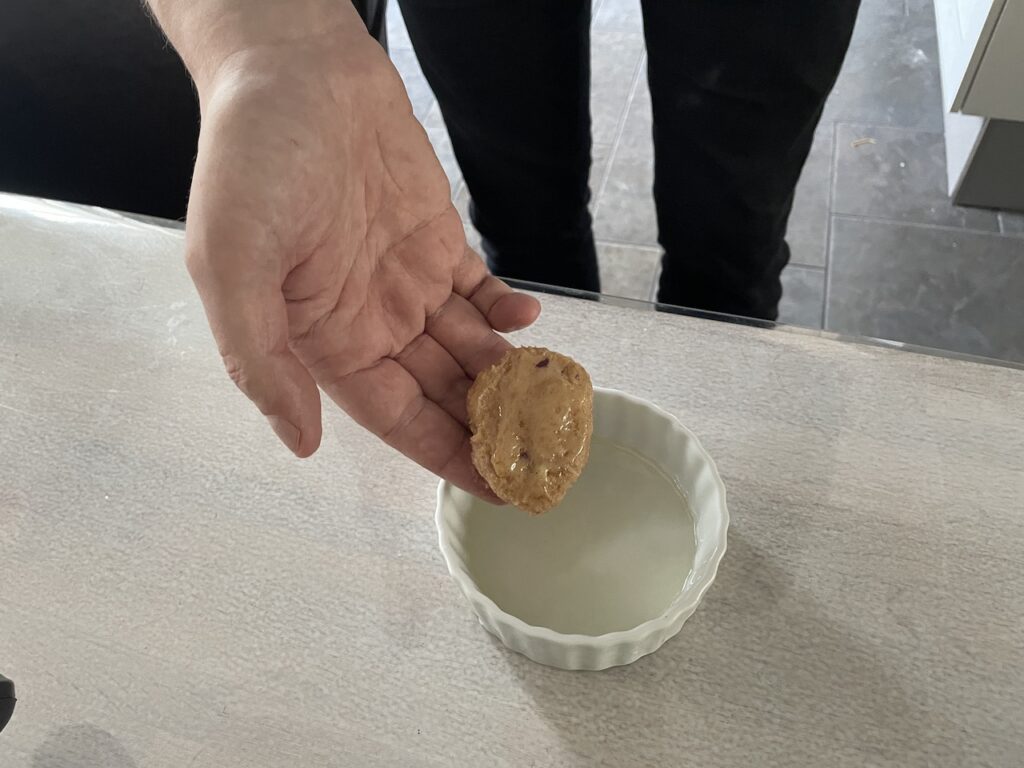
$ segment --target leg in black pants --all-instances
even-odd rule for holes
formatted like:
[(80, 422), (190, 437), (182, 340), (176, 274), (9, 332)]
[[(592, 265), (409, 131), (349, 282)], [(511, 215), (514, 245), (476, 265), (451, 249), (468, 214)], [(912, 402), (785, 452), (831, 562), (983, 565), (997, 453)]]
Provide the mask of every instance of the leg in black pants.
[(655, 189), (660, 242), (665, 251), (659, 294), (660, 302), (775, 320), (781, 292), (779, 275), (790, 257), (784, 236), (795, 188), (825, 101), (842, 64), (860, 0), (690, 0), (683, 2), (642, 0), (654, 121)]
[[(774, 320), (781, 291), (779, 276), (790, 255), (783, 237), (794, 190), (825, 100), (841, 65), (854, 22), (859, 0), (643, 0), (654, 118), (655, 186), (661, 244), (666, 249), (659, 295), (663, 302)], [(598, 284), (590, 222), (586, 209), (590, 138), (587, 106), (589, 2), (579, 0), (402, 0), (402, 10), (425, 73), (438, 98), (473, 200), (472, 219), (483, 235), (490, 266), (499, 275), (594, 290)]]
[(403, 16), (425, 75), (437, 97), (457, 157), (472, 198), (471, 216), (482, 237), (489, 266), (497, 275), (589, 290), (599, 290), (591, 221), (587, 208), (590, 153), (589, 88), (589, 0), (400, 0)]

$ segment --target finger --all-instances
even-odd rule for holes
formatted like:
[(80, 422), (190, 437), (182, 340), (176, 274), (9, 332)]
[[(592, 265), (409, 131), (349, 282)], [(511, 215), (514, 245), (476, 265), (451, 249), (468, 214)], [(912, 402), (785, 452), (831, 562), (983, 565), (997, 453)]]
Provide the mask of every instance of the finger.
[(512, 345), (493, 331), (481, 313), (466, 299), (454, 293), (439, 309), (428, 317), (425, 326), (425, 332), (434, 338), (459, 364), (473, 380), (483, 370), (497, 362)]
[(412, 375), (393, 359), (384, 359), (373, 366), (351, 374), (325, 387), (326, 391), (355, 421), (428, 470), (476, 496), (493, 503), (501, 503), (473, 467), (470, 450), (469, 435), (466, 428), (426, 396)]
[(190, 254), (189, 269), (197, 286), (212, 330), (230, 377), (264, 415), (281, 441), (299, 457), (306, 457), (315, 452), (320, 443), (322, 430), (320, 395), (313, 378), (290, 350), (287, 340), (287, 319), (284, 298), (275, 280), (260, 280), (256, 274), (239, 271), (227, 272), (210, 268), (205, 257)]
[(427, 398), (433, 401), (462, 425), (468, 425), (466, 397), (472, 382), (457, 361), (437, 341), (427, 334), (422, 334), (412, 342), (394, 359), (414, 377)]
[(515, 291), (498, 278), (489, 274), (476, 290), (467, 298), (487, 320), (491, 327), (500, 332), (510, 332), (520, 330), (529, 326), (537, 319), (541, 310), (539, 301), (534, 297)]
[(489, 273), (482, 259), (468, 247), (453, 284), (453, 290), (471, 302), (494, 329), (501, 332), (508, 332), (520, 330), (532, 324), (538, 317), (541, 309), (539, 301), (534, 297), (515, 291), (502, 281)]

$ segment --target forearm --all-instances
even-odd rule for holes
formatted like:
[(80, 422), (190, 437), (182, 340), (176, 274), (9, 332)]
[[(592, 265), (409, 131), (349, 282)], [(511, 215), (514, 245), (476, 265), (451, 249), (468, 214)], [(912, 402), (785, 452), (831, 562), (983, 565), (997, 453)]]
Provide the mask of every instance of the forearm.
[(343, 44), (346, 35), (365, 35), (365, 27), (352, 5), (344, 0), (146, 0), (170, 41), (178, 51), (201, 91), (227, 59), (241, 51), (286, 45), (331, 36), (336, 44)]

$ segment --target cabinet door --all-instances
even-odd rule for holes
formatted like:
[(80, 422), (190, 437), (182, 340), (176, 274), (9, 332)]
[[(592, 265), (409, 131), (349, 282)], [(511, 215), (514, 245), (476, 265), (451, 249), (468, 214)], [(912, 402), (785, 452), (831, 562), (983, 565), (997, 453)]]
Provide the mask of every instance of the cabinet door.
[(996, 21), (999, 17), (1006, 2), (1019, 2), (1023, 0), (934, 0), (940, 60), (941, 78), (946, 111), (961, 111), (982, 59)]
[(1024, 121), (1024, 0), (1004, 0), (1001, 11), (995, 21), (961, 108), (966, 113), (1009, 120)]

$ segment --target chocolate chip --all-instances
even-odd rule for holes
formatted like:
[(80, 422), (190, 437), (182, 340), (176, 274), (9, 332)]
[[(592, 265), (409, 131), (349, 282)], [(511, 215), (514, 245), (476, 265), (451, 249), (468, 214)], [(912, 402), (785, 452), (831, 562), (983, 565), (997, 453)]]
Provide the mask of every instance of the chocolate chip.
[(539, 368), (543, 368), (548, 366), (550, 362), (550, 358), (545, 358), (541, 360), (541, 361), (537, 363), (535, 367)]
[(527, 450), (522, 450), (519, 455), (519, 458), (527, 460), (529, 459), (529, 455)]

